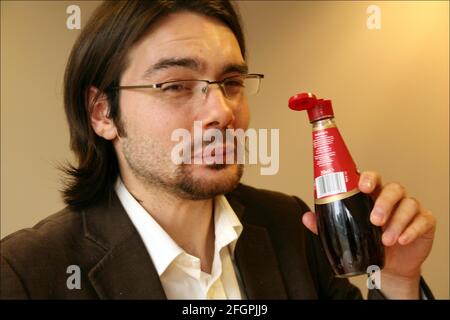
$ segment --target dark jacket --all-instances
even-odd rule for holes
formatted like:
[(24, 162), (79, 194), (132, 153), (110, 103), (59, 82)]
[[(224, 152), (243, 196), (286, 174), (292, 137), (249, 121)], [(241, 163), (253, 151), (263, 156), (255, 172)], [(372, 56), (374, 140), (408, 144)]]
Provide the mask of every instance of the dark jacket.
[[(45, 219), (32, 228), (18, 231), (1, 240), (1, 287), (0, 298), (6, 299), (162, 299), (166, 297), (153, 263), (140, 237), (116, 195), (109, 201), (79, 212), (67, 208)], [(225, 196), (243, 224), (243, 231), (236, 245), (235, 256), (245, 292), (249, 299), (362, 299), (360, 291), (346, 280), (334, 277), (316, 237), (301, 224), (301, 215), (310, 209), (300, 199), (274, 192), (256, 189), (240, 184), (237, 189)], [(70, 275), (67, 271), (70, 265), (79, 266), (81, 273), (81, 289), (68, 289), (67, 280)], [(383, 298), (379, 292), (370, 289), (369, 298)]]

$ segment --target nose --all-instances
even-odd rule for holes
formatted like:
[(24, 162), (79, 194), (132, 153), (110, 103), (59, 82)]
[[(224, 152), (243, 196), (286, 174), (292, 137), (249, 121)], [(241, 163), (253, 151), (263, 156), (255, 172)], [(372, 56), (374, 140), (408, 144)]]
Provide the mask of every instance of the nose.
[(216, 84), (209, 84), (207, 88), (204, 92), (205, 96), (204, 97), (205, 100), (201, 109), (199, 117), (203, 123), (206, 129), (213, 128), (223, 129), (228, 127), (234, 122), (235, 118), (235, 113), (236, 103), (226, 98), (224, 94), (223, 90), (219, 84), (215, 83)]

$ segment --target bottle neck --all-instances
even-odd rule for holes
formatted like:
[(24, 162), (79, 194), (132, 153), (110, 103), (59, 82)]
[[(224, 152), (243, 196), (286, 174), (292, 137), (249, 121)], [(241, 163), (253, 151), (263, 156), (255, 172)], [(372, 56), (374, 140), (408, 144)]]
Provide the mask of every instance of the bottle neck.
[(322, 119), (312, 122), (313, 128), (314, 131), (328, 128), (332, 127), (336, 127), (335, 118), (333, 117), (328, 118)]

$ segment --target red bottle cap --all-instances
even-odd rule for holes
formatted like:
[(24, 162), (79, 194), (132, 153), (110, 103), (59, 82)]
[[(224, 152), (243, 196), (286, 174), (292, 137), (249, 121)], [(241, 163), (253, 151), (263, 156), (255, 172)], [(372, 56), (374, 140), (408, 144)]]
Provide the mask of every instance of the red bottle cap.
[(291, 97), (288, 104), (290, 109), (300, 111), (307, 110), (310, 122), (312, 122), (323, 119), (333, 117), (334, 115), (332, 107), (331, 100), (317, 99), (315, 95), (311, 93), (300, 93)]

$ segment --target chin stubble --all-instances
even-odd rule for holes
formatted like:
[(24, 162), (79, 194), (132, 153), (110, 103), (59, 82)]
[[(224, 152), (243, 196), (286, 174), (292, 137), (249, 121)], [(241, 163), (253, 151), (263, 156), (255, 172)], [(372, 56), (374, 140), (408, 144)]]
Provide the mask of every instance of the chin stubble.
[[(194, 200), (202, 200), (211, 198), (219, 195), (228, 193), (234, 190), (238, 185), (243, 174), (243, 164), (236, 165), (236, 171), (230, 174), (219, 183), (215, 183), (216, 181), (210, 183), (203, 181), (197, 181), (192, 175), (188, 168), (184, 166), (179, 167), (177, 171), (177, 185), (176, 190), (180, 191), (179, 196), (185, 199)], [(227, 170), (230, 165), (222, 164), (215, 164), (207, 166), (209, 169), (216, 171)]]

